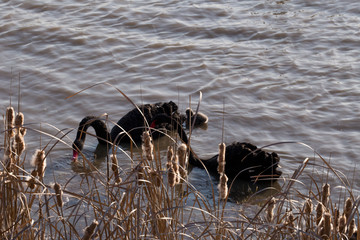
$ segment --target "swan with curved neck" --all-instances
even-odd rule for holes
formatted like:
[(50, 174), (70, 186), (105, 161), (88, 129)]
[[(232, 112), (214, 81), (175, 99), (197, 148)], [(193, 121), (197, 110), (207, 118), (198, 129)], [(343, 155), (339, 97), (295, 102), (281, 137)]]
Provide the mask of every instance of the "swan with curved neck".
[[(146, 104), (138, 106), (138, 108), (135, 108), (122, 117), (112, 129), (110, 133), (105, 123), (95, 116), (88, 116), (82, 119), (79, 125), (75, 141), (73, 143), (73, 160), (76, 161), (80, 152), (82, 151), (85, 141), (88, 128), (90, 127), (94, 128), (99, 144), (108, 145), (114, 144), (117, 145), (127, 143), (131, 141), (137, 142), (141, 142), (141, 137), (143, 132), (146, 128), (146, 123), (150, 123), (154, 116), (159, 114), (163, 114), (168, 117), (174, 119), (178, 122), (188, 121), (186, 117), (178, 112), (178, 107), (173, 101), (164, 103)], [(172, 130), (172, 124), (162, 123), (160, 127), (168, 130)], [(158, 138), (161, 134), (155, 131), (153, 138)]]
[[(225, 156), (226, 165), (225, 166), (225, 173), (230, 180), (236, 178), (246, 180), (255, 180), (259, 179), (264, 180), (273, 180), (278, 178), (283, 173), (277, 169), (280, 158), (275, 152), (271, 153), (266, 152), (263, 150), (250, 143), (244, 142), (236, 142), (226, 147)], [(178, 133), (183, 142), (187, 144), (190, 150), (189, 153), (189, 163), (194, 166), (201, 168), (206, 168), (209, 172), (218, 176), (217, 167), (218, 169), (218, 160), (217, 162), (218, 154), (208, 159), (202, 159), (196, 156), (189, 145), (189, 142), (186, 134), (181, 125), (176, 121), (177, 120), (163, 114), (158, 114), (152, 120), (152, 126), (156, 126), (156, 124), (165, 123), (173, 124), (173, 128), (178, 130)]]

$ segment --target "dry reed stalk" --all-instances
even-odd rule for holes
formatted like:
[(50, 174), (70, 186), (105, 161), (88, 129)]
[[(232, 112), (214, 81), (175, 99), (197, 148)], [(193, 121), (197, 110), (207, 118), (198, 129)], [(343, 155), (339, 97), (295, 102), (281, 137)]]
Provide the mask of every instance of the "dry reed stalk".
[(116, 155), (114, 154), (113, 153), (110, 157), (111, 161), (112, 165), (111, 163), (111, 168), (114, 173), (115, 182), (117, 183), (121, 183), (122, 181), (122, 180), (119, 173), (118, 161)]
[(222, 144), (219, 144), (219, 148), (218, 163), (218, 169), (217, 169), (219, 174), (220, 174), (224, 173), (225, 169), (225, 163), (226, 165), (225, 158), (225, 153), (226, 147), (224, 143), (220, 143)]
[(267, 214), (267, 217), (266, 218), (268, 222), (272, 222), (273, 220), (274, 215), (274, 211), (276, 204), (276, 199), (273, 197), (272, 197), (269, 202), (266, 210)]
[(325, 208), (329, 207), (328, 206), (328, 204), (330, 193), (330, 185), (327, 183), (323, 185), (322, 190), (322, 203)]
[(222, 173), (220, 176), (220, 181), (218, 185), (219, 195), (220, 195), (220, 199), (224, 199), (223, 200), (227, 198), (228, 194), (228, 185), (227, 187), (228, 178), (225, 173)]
[(149, 161), (150, 164), (152, 162), (154, 157), (153, 154), (153, 145), (151, 137), (149, 131), (144, 131), (142, 136), (143, 142), (142, 149), (143, 147), (143, 153), (145, 154), (145, 158)]
[(63, 202), (62, 198), (63, 194), (63, 192), (60, 185), (61, 184), (55, 183), (53, 187), (55, 191), (56, 196), (57, 204), (59, 207), (62, 207), (64, 203)]
[(37, 169), (38, 175), (41, 180), (43, 178), (45, 173), (46, 163), (45, 153), (43, 150), (37, 149), (34, 154), (31, 161), (32, 166), (35, 166)]
[(83, 240), (87, 240), (91, 239), (91, 238), (93, 235), (96, 227), (98, 226), (98, 223), (95, 219), (91, 224), (90, 226), (86, 227), (84, 231), (84, 235), (82, 239)]
[(186, 161), (187, 155), (187, 148), (186, 144), (182, 143), (178, 148), (178, 156), (180, 168), (179, 169), (180, 175), (182, 179), (185, 179), (187, 175), (187, 166)]

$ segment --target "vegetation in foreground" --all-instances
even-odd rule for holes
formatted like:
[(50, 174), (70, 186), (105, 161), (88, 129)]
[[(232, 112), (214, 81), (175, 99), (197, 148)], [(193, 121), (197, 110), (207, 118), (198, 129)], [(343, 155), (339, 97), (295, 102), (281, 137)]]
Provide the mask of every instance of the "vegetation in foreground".
[[(0, 239), (188, 239), (360, 239), (359, 228), (359, 199), (354, 196), (349, 183), (320, 156), (317, 156), (326, 168), (328, 173), (338, 178), (344, 193), (342, 199), (334, 199), (331, 195), (331, 186), (325, 182), (318, 183), (317, 178), (313, 176), (311, 188), (303, 185), (299, 180), (310, 159), (304, 160), (290, 178), (286, 180), (279, 191), (270, 197), (253, 213), (232, 209), (228, 203), (232, 185), (227, 183), (227, 176), (220, 173), (220, 181), (218, 187), (214, 187), (212, 200), (204, 196), (187, 180), (186, 161), (187, 145), (174, 143), (168, 148), (166, 167), (162, 164), (159, 152), (155, 150), (149, 133), (145, 132), (143, 138), (143, 153), (140, 159), (132, 159), (139, 163), (130, 170), (124, 170), (119, 166), (116, 153), (119, 149), (114, 146), (107, 161), (108, 169), (105, 173), (99, 172), (93, 164), (83, 155), (83, 168), (92, 170), (73, 174), (81, 176), (78, 191), (69, 191), (67, 187), (76, 177), (71, 178), (64, 184), (44, 182), (46, 171), (46, 158), (49, 153), (66, 134), (51, 136), (55, 141), (40, 149), (25, 149), (24, 137), (28, 129), (24, 123), (24, 114), (15, 112), (13, 107), (8, 107), (4, 116), (3, 149), (4, 156), (1, 161), (0, 184)], [(220, 144), (219, 170), (223, 171), (222, 157), (224, 145)], [(31, 161), (33, 168), (26, 169), (26, 161)], [(32, 151), (34, 156), (29, 157)]]

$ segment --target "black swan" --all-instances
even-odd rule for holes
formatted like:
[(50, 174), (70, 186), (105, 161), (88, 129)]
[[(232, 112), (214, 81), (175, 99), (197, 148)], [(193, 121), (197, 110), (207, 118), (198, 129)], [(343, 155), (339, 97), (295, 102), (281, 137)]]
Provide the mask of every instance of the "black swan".
[[(94, 128), (99, 143), (104, 145), (113, 143), (116, 145), (121, 144), (130, 143), (130, 137), (135, 142), (141, 142), (141, 137), (146, 125), (144, 119), (145, 117), (147, 123), (150, 123), (151, 119), (158, 114), (163, 114), (174, 119), (178, 122), (182, 122), (187, 121), (187, 117), (178, 112), (178, 107), (173, 101), (164, 103), (146, 104), (138, 106), (138, 108), (135, 108), (122, 117), (112, 129), (110, 133), (108, 130), (106, 124), (95, 116), (88, 116), (82, 119), (79, 125), (75, 141), (73, 143), (73, 160), (76, 161), (80, 152), (83, 148), (86, 136), (86, 131), (90, 126)], [(164, 122), (160, 127), (168, 130), (172, 130), (172, 125)], [(154, 131), (153, 138), (158, 138), (161, 134)], [(201, 122), (197, 121), (199, 125)]]
[[(277, 169), (280, 158), (275, 152), (271, 153), (266, 152), (263, 150), (250, 143), (244, 142), (236, 142), (226, 147), (225, 154), (225, 159), (226, 163), (225, 168), (225, 173), (230, 180), (235, 178), (239, 179), (256, 181), (259, 180), (273, 180), (279, 178), (283, 172)], [(211, 173), (219, 176), (217, 169), (218, 167), (217, 154), (209, 159), (201, 159), (194, 154), (189, 144), (187, 136), (181, 125), (175, 120), (164, 114), (158, 114), (152, 120), (152, 126), (164, 123), (173, 124), (174, 130), (176, 127), (183, 142), (187, 144), (190, 150), (189, 159), (189, 163), (195, 167), (206, 168)]]

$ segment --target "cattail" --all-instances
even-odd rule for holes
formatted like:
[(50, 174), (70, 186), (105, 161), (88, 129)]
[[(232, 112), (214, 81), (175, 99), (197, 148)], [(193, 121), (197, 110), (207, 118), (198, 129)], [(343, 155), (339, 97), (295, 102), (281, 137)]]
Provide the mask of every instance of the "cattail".
[(348, 232), (348, 237), (351, 238), (356, 231), (356, 228), (355, 219), (352, 219), (350, 222)]
[(311, 199), (307, 198), (304, 204), (304, 209), (306, 225), (306, 229), (309, 230), (310, 228), (311, 218), (310, 220), (312, 209), (313, 211), (313, 204), (311, 200)]
[(176, 184), (180, 183), (180, 177), (179, 164), (178, 155), (174, 155), (172, 165), (173, 163), (173, 168), (175, 175), (175, 182)]
[(19, 112), (16, 116), (15, 119), (14, 124), (17, 129), (21, 128), (23, 126), (24, 122), (24, 117), (23, 113)]
[(220, 176), (220, 183), (218, 184), (218, 188), (220, 195), (220, 199), (226, 199), (228, 195), (228, 185), (227, 187), (228, 178), (225, 173), (222, 173)]
[(328, 237), (330, 237), (331, 231), (331, 214), (327, 212), (324, 215), (324, 227), (323, 225), (324, 230), (322, 235), (325, 235), (327, 240)]
[(328, 205), (328, 201), (330, 194), (330, 185), (327, 183), (323, 185), (322, 192), (322, 203), (324, 207), (327, 207)]
[(23, 135), (19, 132), (15, 134), (15, 140), (14, 145), (15, 151), (18, 157), (19, 156), (20, 156), (23, 152), (25, 149), (25, 143)]
[(350, 197), (345, 201), (344, 212), (344, 213), (348, 222), (349, 219), (352, 211), (352, 204), (353, 206), (352, 201)]
[(149, 173), (150, 178), (152, 183), (157, 187), (160, 187), (161, 183), (161, 176), (158, 174), (159, 173), (153, 170), (150, 170)]
[(274, 212), (273, 212), (275, 208), (276, 201), (274, 197), (272, 197), (269, 202), (268, 204), (267, 211), (267, 220), (268, 222), (272, 222), (274, 216)]
[(168, 182), (170, 187), (174, 187), (176, 183), (176, 175), (172, 165), (172, 163), (169, 168), (168, 166)]
[(62, 198), (63, 192), (60, 185), (61, 184), (55, 183), (53, 187), (55, 191), (56, 196), (57, 204), (59, 207), (62, 207), (64, 203), (63, 202)]
[(346, 229), (346, 223), (347, 219), (345, 215), (344, 214), (340, 217), (339, 222), (339, 233), (345, 233)]
[(173, 149), (170, 145), (168, 148), (167, 157), (167, 164), (166, 164), (168, 172), (168, 182), (170, 186), (170, 187), (174, 187), (176, 183), (176, 172), (174, 170), (173, 158), (175, 158)]
[(120, 178), (118, 166), (118, 161), (116, 155), (115, 156), (114, 154), (110, 156), (111, 160), (112, 163), (111, 168), (114, 173), (115, 181), (117, 183), (121, 183), (122, 181), (122, 179)]
[(153, 160), (153, 145), (151, 137), (149, 131), (144, 131), (142, 136), (143, 142), (142, 149), (143, 147), (143, 152), (145, 155), (146, 159), (150, 162)]
[(82, 240), (88, 240), (93, 236), (95, 228), (98, 226), (98, 223), (95, 219), (92, 224), (89, 226), (85, 228), (85, 232), (83, 237)]
[(187, 149), (186, 144), (181, 144), (178, 149), (178, 156), (180, 167), (179, 172), (180, 170), (180, 176), (184, 179), (185, 179), (187, 174), (186, 157), (186, 151)]
[(219, 144), (219, 148), (218, 163), (218, 169), (217, 169), (219, 174), (224, 173), (225, 169), (225, 163), (226, 165), (225, 158), (225, 151), (226, 147), (224, 143), (220, 143), (222, 144)]
[(28, 183), (28, 187), (31, 189), (34, 189), (35, 187), (35, 181), (36, 183), (35, 176), (36, 178), (38, 174), (37, 170), (33, 170), (31, 173), (31, 175), (30, 180), (29, 178), (27, 185)]
[(15, 112), (13, 107), (7, 107), (6, 112), (6, 120), (8, 135), (11, 139), (14, 135), (14, 131), (13, 130), (14, 124)]
[(316, 225), (320, 225), (319, 224), (322, 218), (323, 212), (323, 207), (322, 203), (319, 202), (316, 208)]
[(31, 162), (32, 166), (36, 166), (37, 168), (38, 176), (41, 178), (43, 178), (45, 172), (46, 164), (45, 152), (43, 150), (39, 150), (38, 148), (33, 156)]
[(339, 227), (339, 223), (340, 213), (339, 209), (336, 207), (335, 206), (334, 213), (334, 219), (333, 226), (336, 231), (338, 231)]
[(287, 223), (289, 227), (289, 231), (290, 233), (294, 233), (295, 231), (295, 219), (293, 214), (292, 211), (289, 211), (287, 214)]

